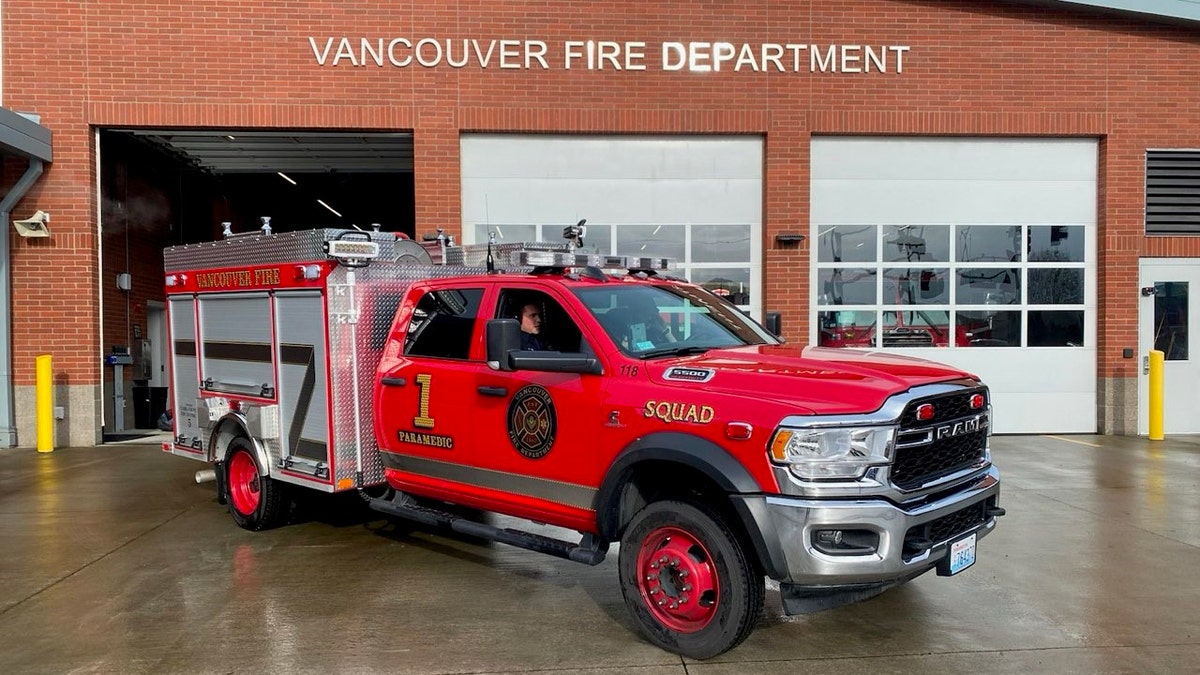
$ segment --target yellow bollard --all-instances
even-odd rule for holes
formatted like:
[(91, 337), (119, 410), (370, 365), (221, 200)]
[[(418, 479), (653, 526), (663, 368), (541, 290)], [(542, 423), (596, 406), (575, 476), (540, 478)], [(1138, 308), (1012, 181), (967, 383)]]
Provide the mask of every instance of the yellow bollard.
[(1163, 414), (1164, 402), (1164, 352), (1160, 350), (1150, 350), (1149, 355), (1149, 390), (1148, 394), (1149, 418), (1149, 440), (1164, 440), (1164, 418)]
[(52, 355), (37, 355), (36, 360), (36, 407), (37, 429), (37, 451), (43, 453), (54, 451), (52, 360)]
[(54, 450), (53, 388), (52, 375), (52, 355), (37, 355), (36, 360), (36, 401), (37, 451), (41, 453), (48, 453)]

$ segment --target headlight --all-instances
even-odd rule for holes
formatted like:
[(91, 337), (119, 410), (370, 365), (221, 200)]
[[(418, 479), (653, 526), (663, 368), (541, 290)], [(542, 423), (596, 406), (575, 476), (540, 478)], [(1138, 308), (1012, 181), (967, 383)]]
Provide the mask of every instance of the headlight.
[(895, 427), (855, 427), (800, 429), (780, 429), (771, 442), (770, 454), (775, 462), (789, 466), (792, 473), (804, 480), (835, 479), (856, 479), (862, 477), (870, 466), (887, 465), (895, 435)]

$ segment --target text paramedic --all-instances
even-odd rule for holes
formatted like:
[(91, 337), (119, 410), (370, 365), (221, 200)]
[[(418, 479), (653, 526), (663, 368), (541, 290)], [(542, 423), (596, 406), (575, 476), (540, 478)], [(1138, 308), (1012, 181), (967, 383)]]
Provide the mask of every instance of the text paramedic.
[(632, 71), (648, 71), (648, 55), (658, 55), (657, 68), (663, 71), (707, 72), (761, 72), (902, 73), (906, 54), (911, 47), (898, 45), (882, 46), (840, 44), (824, 45), (791, 43), (663, 42), (658, 49), (650, 49), (645, 41), (564, 41), (554, 49), (545, 41), (506, 39), (367, 38), (329, 37), (322, 39), (307, 37), (317, 65), (362, 67), (390, 65), (401, 69), (413, 66), (462, 68), (467, 67), (531, 70), (548, 70), (555, 66), (565, 69)]

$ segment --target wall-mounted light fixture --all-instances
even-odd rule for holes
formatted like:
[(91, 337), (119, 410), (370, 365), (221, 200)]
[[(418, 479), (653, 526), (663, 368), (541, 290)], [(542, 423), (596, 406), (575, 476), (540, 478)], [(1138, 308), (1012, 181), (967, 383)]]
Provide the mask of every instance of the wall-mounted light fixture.
[(19, 235), (23, 237), (49, 237), (50, 235), (47, 225), (50, 219), (50, 214), (39, 209), (32, 217), (25, 219), (12, 221)]
[(799, 245), (806, 238), (805, 235), (798, 233), (789, 233), (777, 233), (774, 238), (777, 246), (782, 247), (794, 247)]

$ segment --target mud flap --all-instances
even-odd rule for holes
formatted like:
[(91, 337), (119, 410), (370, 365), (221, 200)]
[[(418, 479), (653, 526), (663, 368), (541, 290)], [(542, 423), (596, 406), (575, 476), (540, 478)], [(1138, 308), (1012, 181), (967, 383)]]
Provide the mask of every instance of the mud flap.
[(226, 476), (223, 462), (214, 462), (217, 503), (223, 506), (227, 504)]

